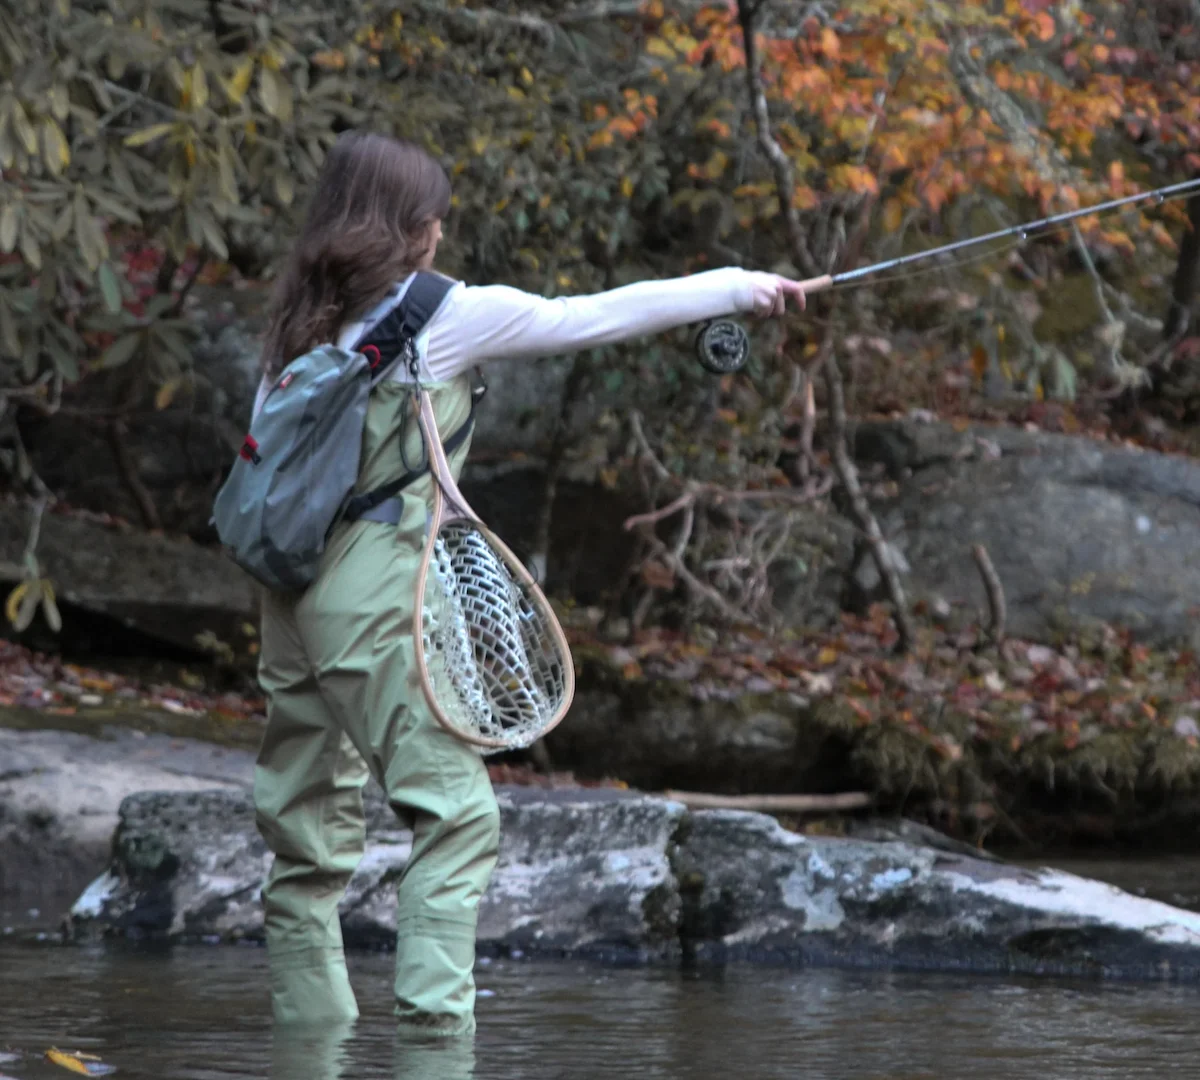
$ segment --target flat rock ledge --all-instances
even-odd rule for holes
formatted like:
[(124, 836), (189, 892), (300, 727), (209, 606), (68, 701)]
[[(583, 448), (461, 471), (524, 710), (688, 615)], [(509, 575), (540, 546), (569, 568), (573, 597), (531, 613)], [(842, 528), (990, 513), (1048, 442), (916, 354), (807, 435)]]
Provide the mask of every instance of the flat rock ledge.
[[(481, 907), (479, 945), (482, 955), (578, 956), (613, 962), (767, 963), (1200, 981), (1200, 916), (1059, 871), (1031, 870), (905, 843), (800, 836), (765, 815), (728, 811), (689, 812), (673, 801), (613, 790), (542, 791), (508, 787), (499, 791), (504, 835), (499, 865)], [(213, 943), (260, 939), (262, 934), (260, 886), (271, 859), (255, 830), (251, 800), (243, 791), (138, 793), (122, 801), (110, 868), (82, 893), (67, 918), (68, 937), (79, 942), (113, 936)], [(395, 934), (394, 886), (408, 859), (411, 839), (374, 795), (368, 801), (368, 847), (341, 909), (348, 946), (386, 949)]]

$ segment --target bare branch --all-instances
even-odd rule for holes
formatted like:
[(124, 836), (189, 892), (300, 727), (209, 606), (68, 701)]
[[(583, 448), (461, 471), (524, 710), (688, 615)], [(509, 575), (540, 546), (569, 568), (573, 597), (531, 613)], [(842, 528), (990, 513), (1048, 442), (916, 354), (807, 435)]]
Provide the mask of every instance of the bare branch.
[(756, 37), (756, 17), (760, 4), (752, 4), (747, 0), (739, 0), (738, 13), (743, 32), (747, 86), (751, 102), (757, 139), (774, 172), (780, 209), (785, 222), (790, 246), (798, 265), (804, 273), (816, 277), (820, 272), (803, 232), (798, 212), (794, 204), (795, 174), (791, 163), (772, 133), (767, 101), (762, 79)]
[(972, 547), (972, 554), (980, 573), (984, 586), (989, 608), (989, 619), (988, 634), (994, 645), (1002, 647), (1006, 632), (1006, 603), (1002, 583), (996, 570), (984, 545), (977, 544)]
[(638, 527), (656, 524), (680, 511), (686, 506), (694, 503), (697, 494), (695, 490), (689, 489), (668, 505), (655, 511), (629, 517), (623, 524), (624, 529), (628, 531)]
[(872, 798), (868, 793), (858, 792), (824, 795), (798, 794), (737, 796), (667, 790), (663, 795), (668, 799), (682, 803), (690, 809), (731, 809), (761, 812), (825, 813), (866, 808), (872, 804)]
[(832, 319), (824, 346), (826, 380), (829, 399), (832, 455), (835, 470), (849, 497), (852, 511), (857, 525), (869, 543), (875, 564), (892, 602), (894, 620), (898, 631), (900, 652), (908, 652), (915, 643), (915, 636), (904, 590), (884, 537), (859, 482), (857, 471), (847, 450), (847, 425), (842, 377), (832, 345)]
[(124, 420), (114, 419), (107, 426), (110, 444), (120, 472), (138, 507), (146, 527), (150, 529), (161, 529), (161, 521), (152, 496), (142, 479), (136, 462), (128, 446), (128, 433)]

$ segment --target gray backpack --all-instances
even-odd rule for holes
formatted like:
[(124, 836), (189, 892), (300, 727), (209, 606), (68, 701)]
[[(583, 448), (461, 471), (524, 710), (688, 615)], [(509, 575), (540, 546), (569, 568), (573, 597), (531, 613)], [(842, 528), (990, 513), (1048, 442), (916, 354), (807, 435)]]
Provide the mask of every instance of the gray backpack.
[[(371, 391), (402, 362), (416, 372), (416, 338), (441, 305), (453, 282), (434, 273), (417, 273), (400, 303), (364, 335), (351, 351), (325, 344), (295, 359), (280, 373), (252, 424), (232, 469), (215, 500), (213, 521), (221, 541), (235, 561), (263, 585), (276, 590), (304, 590), (314, 579), (330, 533), (340, 521), (367, 520), (398, 524), (403, 507), (399, 492), (423, 474), (428, 462), (374, 491), (353, 496), (359, 472), (366, 413)], [(473, 393), (470, 416), (446, 443), (447, 454), (457, 448), (470, 432), (478, 396)]]

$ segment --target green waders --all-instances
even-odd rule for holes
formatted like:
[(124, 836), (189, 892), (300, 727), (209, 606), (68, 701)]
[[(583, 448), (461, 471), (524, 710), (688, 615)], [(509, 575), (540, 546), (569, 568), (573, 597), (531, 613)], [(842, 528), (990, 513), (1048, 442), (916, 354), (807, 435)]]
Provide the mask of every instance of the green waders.
[[(258, 827), (276, 857), (263, 892), (274, 1014), (278, 1023), (352, 1021), (358, 1014), (343, 955), (338, 904), (365, 847), (362, 790), (369, 774), (378, 780), (397, 815), (414, 829), (413, 852), (398, 886), (395, 998), (399, 1025), (441, 1035), (473, 1032), (476, 909), (496, 861), (499, 831), (498, 809), (482, 757), (439, 725), (427, 708), (415, 668), (412, 623), (415, 579), (421, 554), (431, 489), (428, 473), (404, 492), (404, 514), (398, 526), (369, 522), (340, 525), (333, 532), (316, 581), (299, 598), (269, 594), (264, 599), (260, 680), (268, 701), (268, 722), (256, 770), (255, 793)], [(358, 491), (368, 491), (408, 471), (399, 451), (402, 434), (408, 463), (420, 462), (422, 449), (407, 387), (385, 382), (374, 391), (368, 411)], [(443, 439), (465, 422), (470, 404), (468, 379), (464, 376), (428, 387)], [(469, 440), (450, 459), (456, 476), (468, 452)]]

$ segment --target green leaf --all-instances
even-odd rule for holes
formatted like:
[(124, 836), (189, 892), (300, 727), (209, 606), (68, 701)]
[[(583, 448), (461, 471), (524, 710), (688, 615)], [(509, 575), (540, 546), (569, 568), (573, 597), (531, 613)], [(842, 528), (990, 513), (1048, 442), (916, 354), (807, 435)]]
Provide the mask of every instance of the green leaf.
[(43, 595), (43, 583), (39, 581), (27, 582), (28, 587), (24, 592), (19, 603), (16, 617), (12, 619), (12, 625), (15, 631), (19, 633), (27, 629), (31, 624)]
[(20, 355), (21, 347), (15, 321), (12, 312), (7, 303), (0, 302), (0, 349), (11, 358), (15, 358)]
[(170, 355), (182, 365), (190, 365), (192, 358), (191, 353), (185, 340), (176, 330), (163, 326), (155, 327), (155, 335)]
[(57, 122), (52, 117), (46, 116), (42, 122), (42, 156), (49, 172), (54, 176), (61, 176), (70, 163), (71, 157), (70, 150), (65, 137)]
[(112, 314), (118, 314), (122, 308), (122, 299), (120, 283), (116, 274), (109, 262), (105, 262), (100, 265), (98, 272), (98, 281), (106, 309)]
[(138, 331), (120, 338), (111, 345), (100, 358), (95, 366), (99, 369), (110, 369), (122, 366), (132, 359), (139, 349), (143, 341), (143, 334)]
[(98, 268), (102, 255), (96, 244), (90, 211), (82, 194), (77, 193), (74, 210), (74, 220), (76, 244), (80, 255), (88, 269), (94, 272)]
[(147, 302), (145, 314), (147, 320), (157, 320), (174, 306), (175, 301), (174, 297), (168, 294), (158, 293)]
[(274, 175), (274, 184), (277, 197), (284, 206), (290, 206), (294, 200), (295, 189), (291, 171), (286, 166), (278, 168)]
[(280, 72), (264, 67), (260, 74), (259, 94), (264, 110), (272, 117), (284, 124), (291, 122), (293, 109), (291, 86)]
[(85, 193), (98, 209), (128, 224), (135, 225), (141, 225), (140, 215), (135, 210), (103, 192), (92, 188), (86, 188)]
[(1077, 392), (1077, 373), (1073, 364), (1063, 355), (1058, 354), (1054, 356), (1052, 369), (1053, 385), (1053, 395), (1056, 399), (1072, 402), (1076, 400)]
[(42, 259), (40, 246), (27, 219), (21, 228), (19, 245), (22, 256), (27, 264), (35, 269), (40, 269), (42, 265)]
[(10, 254), (15, 250), (18, 236), (18, 228), (20, 221), (19, 212), (15, 203), (8, 201), (0, 212), (0, 252)]
[(70, 111), (70, 100), (67, 88), (62, 84), (54, 84), (47, 93), (47, 100), (50, 106), (52, 114), (57, 121), (62, 122), (66, 120)]
[(43, 614), (48, 626), (53, 633), (59, 633), (62, 628), (62, 619), (56, 601), (56, 597), (53, 589), (48, 581), (43, 583), (42, 602)]
[(209, 95), (207, 77), (204, 69), (200, 63), (195, 63), (188, 73), (192, 100), (192, 108), (198, 110), (203, 109), (209, 100)]
[(71, 231), (74, 220), (75, 209), (74, 204), (68, 202), (63, 207), (51, 230), (52, 238), (57, 242), (62, 242)]
[(14, 131), (24, 147), (27, 153), (31, 155), (36, 154), (38, 147), (38, 141), (36, 132), (20, 102), (12, 101), (11, 118)]
[(158, 123), (133, 133), (125, 138), (124, 145), (131, 148), (140, 147), (148, 144), (169, 134), (174, 130), (176, 125), (169, 123)]
[(78, 381), (80, 374), (78, 364), (75, 356), (59, 342), (55, 341), (52, 337), (48, 337), (44, 344), (45, 350), (50, 357), (57, 372), (70, 382)]

